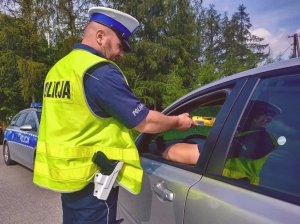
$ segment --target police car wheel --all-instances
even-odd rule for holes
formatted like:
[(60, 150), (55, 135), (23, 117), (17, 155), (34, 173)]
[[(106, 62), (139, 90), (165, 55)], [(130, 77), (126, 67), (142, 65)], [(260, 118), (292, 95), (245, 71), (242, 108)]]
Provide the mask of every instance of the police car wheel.
[(16, 164), (16, 162), (12, 160), (11, 159), (10, 154), (9, 147), (7, 143), (4, 143), (3, 152), (4, 161), (6, 165), (12, 165)]

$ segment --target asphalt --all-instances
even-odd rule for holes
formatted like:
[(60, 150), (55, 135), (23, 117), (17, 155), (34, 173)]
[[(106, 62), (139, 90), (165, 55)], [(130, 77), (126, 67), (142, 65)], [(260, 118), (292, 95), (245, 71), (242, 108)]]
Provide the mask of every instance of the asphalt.
[(33, 174), (32, 171), (20, 165), (6, 166), (3, 159), (3, 148), (0, 144), (0, 217), (0, 224), (57, 224), (62, 223), (62, 212), (61, 207), (60, 194), (38, 187), (32, 183), (32, 178)]

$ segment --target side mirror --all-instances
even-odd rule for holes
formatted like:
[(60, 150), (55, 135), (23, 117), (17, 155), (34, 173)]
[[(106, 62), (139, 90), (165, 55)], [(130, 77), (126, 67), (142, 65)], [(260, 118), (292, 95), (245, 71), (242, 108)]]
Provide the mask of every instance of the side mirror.
[(28, 125), (22, 125), (20, 128), (20, 130), (25, 131), (32, 131), (33, 129), (31, 125), (27, 124)]

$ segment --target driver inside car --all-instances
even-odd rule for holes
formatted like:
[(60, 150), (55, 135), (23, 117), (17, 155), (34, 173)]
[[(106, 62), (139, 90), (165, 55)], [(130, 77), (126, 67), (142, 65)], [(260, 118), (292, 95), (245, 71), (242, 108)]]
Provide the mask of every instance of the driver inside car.
[[(272, 121), (273, 117), (281, 113), (281, 109), (275, 105), (262, 101), (257, 100), (255, 101), (250, 101), (251, 113), (242, 129), (236, 133), (230, 150), (230, 154), (224, 166), (223, 175), (224, 176), (236, 179), (245, 179), (253, 184), (259, 184), (259, 175), (261, 168), (272, 151), (277, 148), (277, 143), (275, 137), (266, 130), (266, 126)], [(201, 153), (202, 145), (193, 143), (177, 143), (168, 147), (162, 154), (165, 159), (176, 162), (193, 165), (196, 164)]]

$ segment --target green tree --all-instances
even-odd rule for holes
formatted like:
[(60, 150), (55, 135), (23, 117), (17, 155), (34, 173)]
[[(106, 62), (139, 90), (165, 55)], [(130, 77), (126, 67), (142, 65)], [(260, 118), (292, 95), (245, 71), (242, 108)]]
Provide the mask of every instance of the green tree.
[(21, 95), (18, 83), (18, 72), (15, 67), (17, 63), (18, 57), (13, 51), (1, 51), (0, 54), (0, 122), (5, 122), (6, 124), (12, 115), (13, 115), (21, 109), (25, 107), (25, 104), (22, 96)]
[[(125, 1), (115, 0), (110, 2), (113, 7), (131, 14), (139, 20), (141, 24), (135, 35), (135, 39), (132, 43), (134, 51), (123, 59), (120, 63), (135, 93), (146, 102), (149, 107), (160, 110), (167, 104), (163, 97), (169, 89), (169, 78), (175, 75), (182, 81), (173, 83), (182, 85), (174, 88), (190, 90), (198, 83), (197, 79), (199, 66), (198, 61), (199, 53), (197, 46), (198, 38), (195, 34), (196, 30), (195, 21), (195, 14), (189, 0), (176, 1), (172, 0), (162, 1), (150, 0), (143, 3), (138, 0)], [(135, 83), (138, 79), (138, 85)]]
[(221, 63), (220, 59), (220, 55), (222, 54), (221, 44), (222, 36), (222, 30), (221, 17), (219, 13), (215, 10), (214, 5), (210, 5), (209, 8), (198, 7), (197, 12), (198, 12), (197, 17), (197, 34), (199, 37), (199, 48), (200, 56), (198, 60), (199, 64), (201, 65), (200, 69), (198, 73), (198, 84), (203, 85), (213, 81), (220, 78), (220, 71), (219, 73)]
[(87, 10), (92, 6), (109, 6), (131, 14), (139, 20), (141, 25), (131, 41), (133, 52), (127, 55), (118, 63), (128, 79), (129, 84), (137, 95), (152, 109), (161, 110), (182, 95), (199, 86), (228, 75), (254, 67), (261, 63), (273, 61), (265, 50), (267, 45), (262, 44), (263, 39), (250, 34), (251, 22), (245, 8), (242, 4), (229, 20), (226, 13), (222, 19), (212, 4), (208, 9), (202, 7), (202, 1), (194, 0), (169, 0), (161, 1), (151, 0), (147, 1), (135, 0), (52, 0), (2, 0), (0, 4), (0, 93), (1, 105), (0, 120), (12, 113), (24, 108), (31, 101), (40, 99), (42, 95), (43, 81), (48, 69), (58, 60), (67, 54), (72, 48), (74, 43), (80, 41), (84, 26), (88, 20)]
[(43, 88), (43, 83), (48, 69), (46, 65), (42, 63), (35, 62), (31, 60), (21, 59), (17, 60), (17, 65), (18, 71), (20, 75), (18, 82), (21, 88), (21, 94), (25, 102), (26, 102), (28, 106), (31, 102), (42, 101), (42, 96), (43, 92), (41, 91)]
[(170, 73), (167, 77), (168, 82), (165, 85), (165, 93), (163, 96), (163, 102), (162, 107), (165, 108), (175, 101), (173, 100), (175, 100), (188, 93), (188, 90), (184, 88), (177, 88), (183, 86), (182, 79), (174, 73)]
[(213, 63), (205, 62), (202, 66), (199, 75), (199, 81), (201, 86), (207, 84), (220, 78), (220, 74), (218, 73), (216, 68), (214, 64)]
[(201, 26), (202, 32), (202, 43), (204, 51), (204, 60), (209, 63), (215, 64), (215, 65), (219, 64), (219, 56), (221, 52), (220, 44), (221, 42), (221, 15), (215, 10), (214, 5), (210, 5), (208, 9), (204, 11), (204, 15), (202, 21), (203, 25)]
[(222, 21), (223, 39), (221, 46), (222, 50), (222, 55), (220, 56), (221, 66), (221, 72), (224, 76), (248, 69), (256, 67), (260, 63), (268, 57), (268, 53), (263, 52), (269, 46), (260, 43), (264, 40), (258, 37), (251, 34), (250, 29), (252, 26), (249, 15), (246, 11), (246, 7), (243, 5), (238, 6), (238, 11), (233, 14), (231, 20), (229, 20), (226, 13)]
[[(20, 89), (19, 90), (27, 103), (37, 98), (37, 94), (39, 91), (42, 96), (41, 88), (45, 75), (38, 79), (36, 76), (45, 73), (47, 66), (44, 62), (47, 62), (42, 58), (46, 54), (47, 42), (43, 35), (39, 31), (38, 26), (40, 7), (36, 1), (18, 1), (19, 7), (16, 7), (11, 15), (18, 16), (18, 18), (9, 18), (9, 16), (4, 16), (5, 23), (1, 30), (2, 35), (3, 45), (7, 46), (6, 50), (13, 50), (18, 57), (17, 63), (15, 64), (15, 68), (18, 72), (19, 81), (18, 82)], [(9, 39), (13, 36), (17, 36), (13, 40)], [(27, 85), (31, 83), (31, 87)], [(24, 94), (26, 90), (28, 93)], [(27, 63), (23, 62), (27, 61)]]

